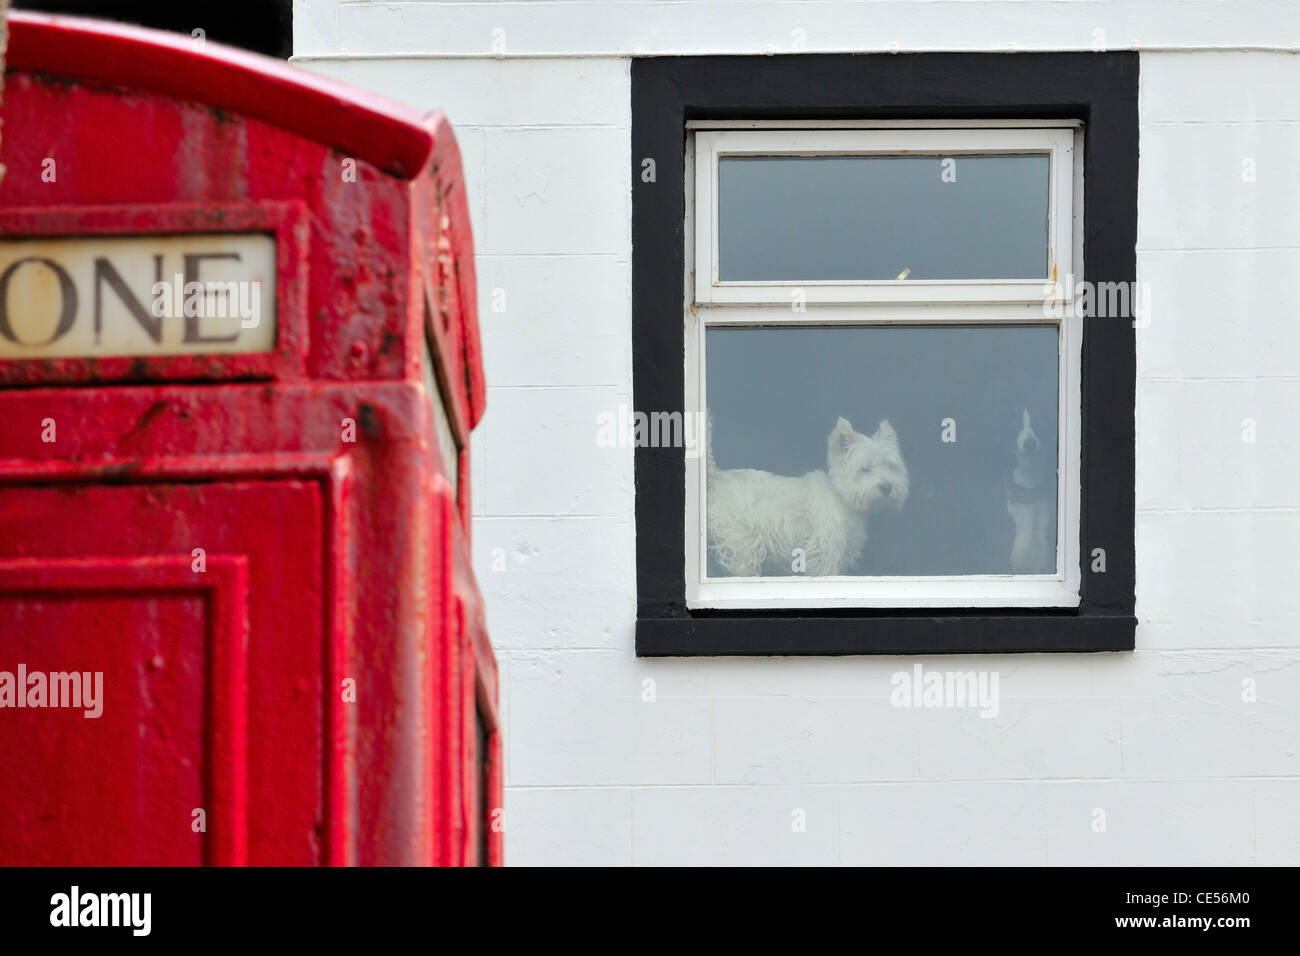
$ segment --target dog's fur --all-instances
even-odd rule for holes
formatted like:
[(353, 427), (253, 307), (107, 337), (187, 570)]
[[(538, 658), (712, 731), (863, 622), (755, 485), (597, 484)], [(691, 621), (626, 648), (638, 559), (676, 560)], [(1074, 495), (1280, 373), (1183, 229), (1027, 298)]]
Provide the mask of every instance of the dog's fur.
[(1049, 573), (1055, 570), (1055, 485), (1049, 479), (1055, 460), (1055, 449), (1044, 449), (1032, 425), (1028, 409), (1022, 411), (1022, 424), (1013, 447), (1016, 462), (1008, 488), (1007, 509), (1015, 524), (1015, 536), (1010, 555), (1011, 570), (1015, 573)]
[(854, 570), (867, 541), (867, 514), (884, 508), (901, 509), (909, 492), (909, 478), (896, 434), (888, 421), (881, 421), (874, 436), (857, 433), (848, 421), (841, 417), (828, 437), (827, 470), (810, 472), (801, 477), (789, 477), (752, 469), (716, 469), (710, 442), (706, 457), (708, 506), (707, 525), (710, 547), (719, 565), (732, 576), (789, 575), (793, 572), (795, 548), (805, 553), (804, 573), (811, 576), (844, 575)]

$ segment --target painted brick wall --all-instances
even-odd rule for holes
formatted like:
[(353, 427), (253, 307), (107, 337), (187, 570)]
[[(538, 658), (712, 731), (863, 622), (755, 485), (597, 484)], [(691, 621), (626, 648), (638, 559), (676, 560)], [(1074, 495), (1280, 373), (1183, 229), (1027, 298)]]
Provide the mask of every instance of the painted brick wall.
[[(490, 407), (475, 441), (476, 563), (502, 668), (507, 740), (507, 858), (512, 864), (827, 863), (1300, 863), (1300, 370), (1300, 2), (1038, 2), (789, 2), (354, 2), (297, 0), (295, 62), (424, 107), (442, 106), (456, 125), (472, 188)], [(923, 659), (927, 668), (999, 670), (1003, 704), (995, 720), (968, 710), (902, 710), (889, 706), (890, 676), (914, 659), (636, 660), (632, 649), (635, 599), (632, 450), (596, 447), (595, 416), (631, 400), (629, 62), (631, 54), (884, 50), (1087, 50), (1099, 46), (1142, 50), (1139, 278), (1151, 284), (1152, 324), (1138, 333), (1138, 649), (1134, 654)], [(1243, 442), (1243, 419), (1253, 419), (1258, 438)], [(641, 699), (646, 678), (655, 681), (655, 702)], [(795, 810), (805, 811), (806, 833), (792, 828)], [(1245, 679), (1255, 681), (1256, 700), (1242, 700)]]

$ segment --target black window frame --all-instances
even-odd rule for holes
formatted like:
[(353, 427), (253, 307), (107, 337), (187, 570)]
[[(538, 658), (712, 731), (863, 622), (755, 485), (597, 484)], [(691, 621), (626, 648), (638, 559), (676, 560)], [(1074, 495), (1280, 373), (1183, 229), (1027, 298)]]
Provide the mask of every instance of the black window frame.
[[(1078, 119), (1084, 124), (1084, 281), (1134, 283), (1136, 276), (1139, 57), (1134, 51), (1103, 53), (976, 53), (820, 54), (633, 58), (631, 66), (633, 405), (640, 411), (682, 412), (684, 401), (685, 154), (689, 120)], [(1079, 608), (955, 608), (690, 610), (685, 601), (685, 448), (635, 447), (637, 591), (636, 654), (643, 657), (1128, 651), (1135, 647), (1135, 442), (1136, 338), (1132, 321), (1116, 318), (1084, 318), (1081, 362), (1080, 543), (1081, 580)], [(1105, 571), (1091, 571), (1096, 548), (1104, 549)]]

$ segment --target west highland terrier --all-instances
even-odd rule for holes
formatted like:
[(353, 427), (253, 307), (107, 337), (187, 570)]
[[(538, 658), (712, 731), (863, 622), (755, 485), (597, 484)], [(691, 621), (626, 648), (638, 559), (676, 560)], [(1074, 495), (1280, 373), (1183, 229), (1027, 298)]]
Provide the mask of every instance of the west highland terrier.
[(1055, 571), (1055, 548), (1056, 528), (1055, 501), (1056, 491), (1055, 482), (1050, 480), (1055, 474), (1055, 448), (1044, 449), (1032, 425), (1028, 409), (1022, 411), (1022, 424), (1012, 449), (1016, 463), (1008, 486), (1007, 509), (1015, 524), (1015, 535), (1010, 555), (1012, 572), (1035, 574)]
[(827, 471), (813, 471), (799, 478), (750, 469), (717, 470), (710, 447), (707, 456), (707, 524), (709, 544), (719, 564), (732, 576), (787, 575), (801, 571), (811, 576), (845, 575), (854, 571), (867, 541), (867, 514), (884, 509), (901, 509), (909, 493), (909, 480), (896, 433), (887, 421), (881, 421), (875, 435), (858, 434), (842, 416), (828, 437)]

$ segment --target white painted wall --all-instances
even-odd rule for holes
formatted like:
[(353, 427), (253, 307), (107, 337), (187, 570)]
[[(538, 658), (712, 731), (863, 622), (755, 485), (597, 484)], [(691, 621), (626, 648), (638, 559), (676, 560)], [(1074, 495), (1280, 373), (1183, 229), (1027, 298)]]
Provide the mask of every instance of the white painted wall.
[[(490, 402), (475, 444), (476, 563), (502, 668), (507, 740), (507, 859), (515, 864), (829, 863), (1300, 864), (1300, 261), (1300, 2), (1013, 0), (836, 2), (815, 0), (630, 0), (626, 2), (355, 2), (296, 0), (296, 62), (420, 106), (444, 108), (457, 128), (472, 190)], [(633, 647), (635, 597), (632, 452), (595, 446), (595, 415), (631, 401), (629, 55), (787, 51), (801, 38), (808, 51), (1086, 49), (1141, 49), (1139, 278), (1152, 283), (1153, 323), (1138, 334), (1138, 650), (1132, 654), (923, 659), (927, 668), (999, 670), (1003, 700), (994, 721), (970, 711), (892, 709), (889, 676), (914, 658), (636, 660)], [(1241, 441), (1242, 419), (1257, 420), (1258, 441)], [(641, 702), (644, 678), (657, 681), (657, 702)], [(490, 312), (493, 289), (506, 290), (506, 312)], [(807, 833), (791, 832), (794, 809), (806, 810)], [(1258, 700), (1242, 701), (1244, 678), (1256, 680)], [(1093, 809), (1105, 809), (1106, 832), (1092, 832)], [(1255, 160), (1256, 182), (1242, 182), (1242, 160)], [(495, 549), (503, 549), (508, 570), (492, 571)]]

